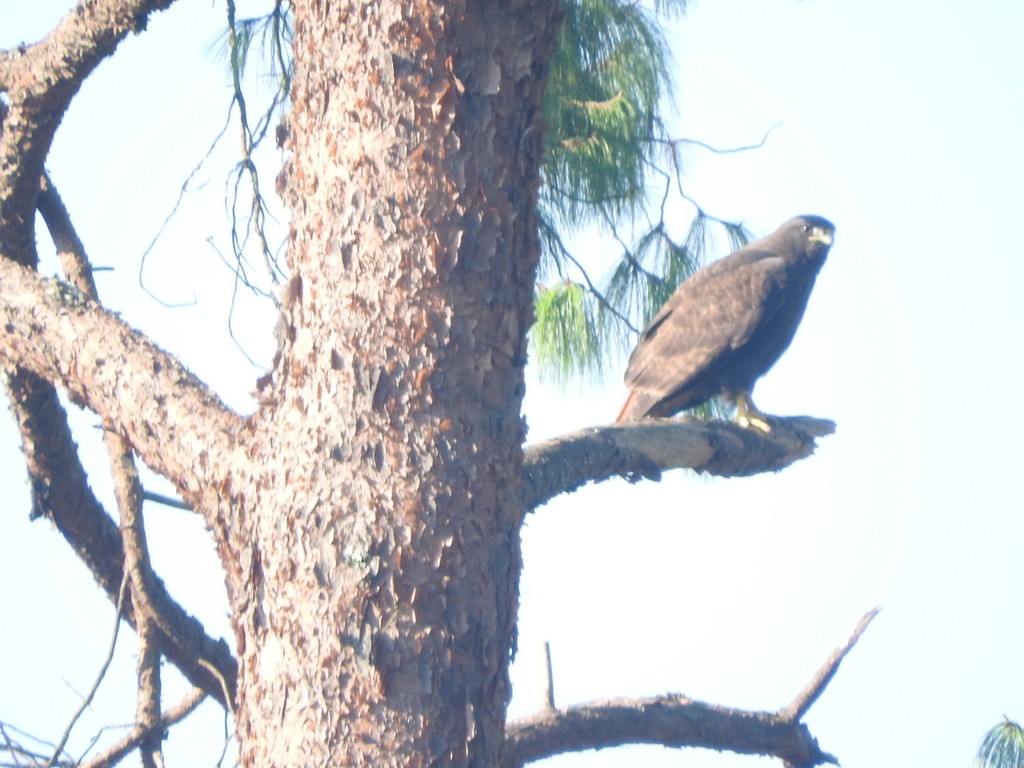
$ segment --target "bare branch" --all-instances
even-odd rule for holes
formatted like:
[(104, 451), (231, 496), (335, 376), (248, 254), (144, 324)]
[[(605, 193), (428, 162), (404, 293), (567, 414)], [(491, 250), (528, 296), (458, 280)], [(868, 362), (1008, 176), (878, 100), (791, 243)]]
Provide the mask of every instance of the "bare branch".
[(52, 91), (62, 94), (76, 91), (78, 86), (103, 59), (110, 55), (127, 35), (144, 31), (151, 15), (170, 6), (175, 0), (91, 0), (81, 3), (64, 17), (42, 41), (7, 53), (0, 68), (0, 89), (13, 93), (28, 92), (37, 100)]
[(776, 713), (733, 709), (695, 701), (679, 695), (668, 695), (644, 699), (618, 699), (577, 706), (558, 711), (547, 711), (508, 725), (501, 768), (517, 768), (527, 763), (566, 752), (642, 743), (674, 747), (697, 747), (777, 757), (790, 768), (810, 768), (827, 763), (839, 765), (835, 757), (822, 751), (801, 720), (834, 676), (840, 663), (881, 609), (875, 607), (863, 617), (846, 643), (835, 651), (790, 705)]
[(161, 677), (160, 672), (161, 647), (157, 615), (150, 597), (156, 580), (151, 566), (142, 515), (142, 490), (134, 460), (129, 445), (118, 435), (109, 431), (104, 434), (114, 480), (114, 490), (121, 518), (121, 532), (125, 558), (125, 571), (130, 579), (133, 603), (135, 607), (138, 642), (136, 725), (148, 733), (139, 745), (142, 768), (158, 768), (162, 763), (162, 732), (153, 729), (160, 720)]
[[(135, 614), (139, 648), (138, 657), (138, 700), (136, 722), (151, 734), (140, 746), (143, 765), (147, 768), (156, 768), (155, 755), (159, 755), (161, 735), (151, 729), (160, 720), (160, 638), (149, 594), (155, 579), (151, 569), (142, 518), (142, 490), (130, 445), (119, 435), (106, 429), (104, 436), (109, 458), (115, 494), (121, 517), (121, 534), (124, 547), (124, 568), (131, 580), (131, 595)], [(81, 292), (95, 301), (99, 299), (90, 264), (83, 245), (55, 188), (44, 172), (37, 204), (56, 246), (66, 277)]]
[(834, 676), (841, 662), (853, 647), (871, 622), (880, 611), (880, 607), (875, 607), (862, 618), (845, 644), (834, 651), (803, 690), (798, 695), (790, 705), (779, 712), (780, 716), (791, 722), (796, 722), (802, 718), (821, 694)]
[(32, 236), (38, 181), (56, 129), (73, 97), (86, 77), (129, 33), (143, 31), (151, 14), (168, 6), (175, 0), (93, 0), (79, 3), (40, 43), (0, 53), (0, 91), (6, 92), (10, 105), (10, 116), (0, 115), (4, 128), (0, 136), (0, 251), (26, 266), (35, 266), (37, 256)]
[(153, 492), (143, 490), (143, 500), (149, 501), (173, 508), (191, 512), (194, 510), (186, 504), (178, 499)]
[[(56, 407), (61, 419), (37, 422), (39, 440), (29, 439), (26, 443), (26, 454), (32, 479), (35, 514), (43, 515), (52, 521), (112, 600), (117, 601), (124, 555), (117, 528), (92, 494), (75, 451), (59, 453), (54, 448), (71, 440), (63, 410), (48, 383), (36, 380), (39, 385), (47, 388), (48, 392), (38, 393), (27, 407), (15, 408), (16, 413), (48, 414)], [(161, 582), (156, 582), (151, 598), (160, 621), (164, 652), (185, 677), (229, 709), (234, 694), (238, 666), (227, 645), (208, 636), (199, 622), (184, 611), (167, 593)], [(134, 605), (128, 599), (122, 611), (132, 627), (136, 626)], [(49, 407), (39, 405), (39, 401), (51, 398)], [(53, 429), (42, 429), (47, 424), (55, 425)]]
[(86, 255), (86, 251), (74, 227), (64, 204), (47, 173), (41, 176), (39, 194), (37, 198), (37, 208), (46, 226), (54, 245), (66, 279), (80, 291), (94, 300), (99, 301), (91, 264)]
[(511, 768), (562, 753), (619, 746), (631, 743), (655, 744), (670, 747), (700, 747), (744, 754), (775, 756), (795, 766), (811, 767), (827, 763), (838, 764), (834, 757), (821, 751), (804, 724), (791, 722), (774, 713), (748, 711), (715, 706), (674, 694), (646, 699), (618, 699), (571, 707), (557, 712), (546, 712), (508, 725), (502, 759), (502, 768)]
[[(77, 453), (67, 424), (67, 418), (51, 385), (27, 372), (19, 372), (8, 377), (11, 404), (21, 433), (32, 486), (33, 515), (46, 517), (51, 520), (111, 600), (117, 601), (125, 554), (117, 527), (92, 493)], [(237, 664), (226, 643), (209, 637), (198, 620), (188, 614), (170, 597), (162, 583), (157, 582), (150, 597), (160, 621), (164, 652), (192, 684), (200, 687), (228, 707), (235, 688)], [(130, 625), (136, 626), (134, 605), (129, 601), (124, 614)]]
[(114, 620), (114, 626), (107, 654), (91, 689), (83, 699), (54, 748), (53, 755), (46, 764), (46, 768), (51, 768), (59, 759), (74, 727), (83, 712), (88, 708), (106, 673), (112, 660), (116, 646), (124, 607), (129, 585), (129, 574), (125, 572), (119, 593)]
[[(143, 493), (131, 447), (120, 434), (105, 429), (104, 441), (107, 448), (116, 497), (121, 519), (121, 535), (124, 548), (124, 567), (131, 580), (131, 596), (135, 611), (139, 650), (137, 663), (138, 693), (136, 723), (150, 734), (139, 744), (143, 768), (155, 768), (162, 763), (161, 746), (162, 734), (152, 729), (160, 719), (161, 676), (160, 672), (161, 642), (158, 621), (151, 597), (155, 590), (156, 579), (151, 566), (142, 515)], [(100, 302), (88, 257), (64, 205), (48, 177), (44, 173), (38, 205), (57, 248), (58, 254), (69, 282), (92, 300)]]
[[(44, 516), (51, 520), (113, 602), (117, 600), (125, 562), (125, 551), (114, 523), (92, 493), (70, 432), (65, 413), (51, 384), (20, 369), (8, 377), (11, 407), (18, 424), (32, 484), (33, 516)], [(195, 686), (200, 686), (230, 708), (238, 666), (226, 645), (205, 635), (204, 628), (168, 595), (161, 582), (150, 574), (144, 600), (145, 611), (155, 616), (161, 634), (160, 645), (167, 656)], [(44, 175), (38, 200), (39, 210), (55, 244), (66, 274), (83, 293), (96, 297), (89, 259), (56, 189)], [(114, 433), (107, 431), (105, 438), (111, 455), (112, 471), (122, 505), (141, 492), (128, 446)], [(129, 596), (122, 613), (132, 626), (142, 631), (136, 615), (136, 601)]]
[(835, 429), (834, 422), (808, 417), (770, 418), (772, 430), (768, 434), (724, 421), (699, 421), (687, 419), (649, 419), (638, 422), (590, 428), (526, 447), (524, 461), (524, 508), (528, 511), (563, 493), (572, 492), (588, 482), (600, 482), (616, 476), (633, 481), (641, 479), (659, 480), (662, 472), (679, 468), (688, 468), (718, 476), (745, 476), (778, 470), (812, 454), (816, 446), (815, 439), (831, 434)]
[(193, 688), (179, 704), (169, 710), (149, 729), (136, 728), (131, 733), (96, 757), (80, 764), (77, 768), (109, 768), (119, 762), (130, 752), (138, 747), (140, 742), (150, 736), (151, 732), (161, 733), (184, 718), (198, 707), (206, 697), (206, 693), (198, 688)]
[(760, 141), (754, 144), (727, 148), (718, 148), (700, 140), (689, 138), (681, 138), (665, 140), (666, 143), (674, 147), (683, 144), (694, 145), (716, 154), (730, 154), (746, 152), (762, 148), (766, 143), (769, 136), (776, 129), (780, 127), (781, 123), (776, 123), (767, 129)]
[(544, 697), (547, 708), (552, 711), (556, 710), (554, 691), (554, 685), (553, 670), (551, 656), (550, 641), (545, 641), (544, 645), (545, 655), (546, 677), (546, 685), (544, 693)]
[[(180, 479), (185, 500), (197, 500), (202, 489), (213, 487), (226, 471), (217, 460), (229, 454), (242, 421), (176, 360), (66, 282), (44, 279), (7, 259), (0, 259), (0, 282), (5, 287), (0, 297), (0, 320), (5, 328), (0, 340), (0, 357), (6, 364), (21, 366), (67, 390), (72, 400), (95, 411), (127, 439), (147, 464), (163, 475)], [(167, 425), (159, 436), (153, 433), (152, 424)]]
[(160, 651), (160, 636), (155, 623), (151, 617), (147, 617), (142, 620), (138, 635), (137, 686), (136, 724), (147, 733), (140, 741), (139, 748), (142, 768), (161, 768), (163, 764), (162, 743), (165, 733), (155, 727), (161, 722), (160, 699), (161, 694)]

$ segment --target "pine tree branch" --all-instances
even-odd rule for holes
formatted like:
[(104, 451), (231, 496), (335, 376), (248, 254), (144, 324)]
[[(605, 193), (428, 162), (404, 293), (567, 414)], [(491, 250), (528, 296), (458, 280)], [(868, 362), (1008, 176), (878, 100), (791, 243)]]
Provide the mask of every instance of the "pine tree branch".
[[(157, 615), (154, 611), (152, 597), (156, 578), (152, 570), (142, 515), (143, 493), (131, 447), (121, 435), (106, 429), (104, 435), (120, 518), (125, 572), (130, 576), (132, 604), (135, 610), (135, 621), (138, 646), (137, 663), (138, 686), (136, 723), (151, 732), (140, 746), (141, 761), (146, 768), (153, 768), (161, 761), (161, 733), (151, 730), (160, 721), (161, 675), (160, 670), (161, 646)], [(67, 280), (85, 295), (98, 303), (99, 299), (89, 259), (58, 193), (48, 176), (44, 172), (37, 205), (53, 240)]]
[[(20, 431), (32, 488), (32, 516), (44, 516), (52, 522), (112, 602), (116, 603), (124, 567), (124, 553), (117, 527), (92, 492), (73, 442), (66, 415), (51, 384), (25, 370), (8, 375), (8, 392), (13, 413)], [(150, 597), (155, 612), (161, 617), (162, 647), (168, 658), (192, 684), (201, 688), (227, 708), (231, 706), (224, 692), (225, 682), (232, 697), (237, 673), (237, 664), (225, 642), (211, 638), (200, 623), (172, 599), (161, 582), (157, 581)], [(131, 626), (136, 627), (135, 605), (129, 600), (123, 613)]]
[[(7, 366), (21, 366), (65, 389), (73, 401), (96, 412), (106, 423), (126, 437), (140, 457), (160, 474), (175, 479), (183, 496), (196, 507), (202, 490), (212, 488), (227, 472), (218, 462), (229, 454), (243, 421), (180, 363), (69, 284), (59, 280), (45, 279), (5, 258), (0, 258), (0, 357)], [(152, 424), (166, 425), (159, 435), (153, 433)]]
[(165, 731), (171, 726), (179, 722), (198, 707), (206, 697), (206, 692), (198, 688), (193, 688), (184, 698), (181, 702), (165, 712), (157, 723), (150, 728), (137, 727), (129, 734), (94, 758), (81, 762), (77, 768), (110, 768), (118, 763), (143, 741), (155, 732), (159, 734)]
[(875, 607), (862, 618), (848, 640), (834, 651), (790, 705), (775, 713), (727, 708), (692, 700), (680, 695), (670, 695), (641, 699), (616, 699), (543, 712), (508, 725), (501, 768), (517, 768), (527, 763), (567, 752), (642, 743), (673, 747), (700, 747), (746, 754), (770, 756), (783, 760), (788, 768), (810, 768), (824, 764), (839, 764), (835, 757), (822, 751), (801, 720), (835, 675), (840, 664), (880, 610)]
[[(67, 422), (67, 416), (51, 384), (32, 373), (20, 369), (9, 375), (7, 381), (12, 411), (20, 431), (32, 488), (32, 517), (44, 516), (51, 520), (111, 600), (116, 602), (125, 565), (125, 549), (115, 524), (92, 493)], [(140, 557), (137, 545), (130, 562), (145, 560), (145, 574), (136, 566), (128, 566), (145, 589), (135, 599), (129, 598), (124, 610), (125, 617), (138, 632), (143, 631), (137, 612), (140, 595), (143, 612), (151, 616), (159, 628), (159, 647), (190, 681), (230, 708), (238, 666), (225, 643), (208, 637), (200, 623), (178, 606), (148, 566), (148, 558)], [(97, 298), (89, 259), (57, 191), (44, 174), (37, 206), (53, 241), (66, 275), (84, 295)], [(133, 507), (146, 497), (139, 486), (131, 451), (121, 436), (109, 431), (105, 435), (119, 505)]]
[(0, 58), (0, 90), (27, 93), (37, 103), (48, 95), (52, 98), (77, 89), (78, 85), (131, 33), (139, 33), (145, 30), (151, 15), (172, 5), (175, 0), (82, 0), (38, 43), (20, 46)]
[(615, 747), (627, 744), (653, 744), (669, 747), (698, 747), (747, 754), (779, 757), (791, 765), (809, 768), (827, 763), (838, 764), (834, 757), (821, 751), (805, 725), (787, 720), (775, 713), (749, 711), (715, 706), (676, 694), (642, 699), (616, 699), (571, 707), (554, 712), (545, 712), (510, 724), (507, 729), (501, 768), (516, 768), (528, 763), (568, 752)]
[(104, 435), (114, 479), (114, 489), (121, 520), (121, 533), (125, 558), (125, 571), (130, 581), (132, 601), (135, 609), (138, 650), (137, 657), (137, 685), (136, 726), (147, 731), (147, 736), (139, 744), (140, 760), (143, 768), (156, 768), (163, 763), (161, 747), (163, 734), (155, 729), (161, 718), (161, 691), (162, 685), (160, 662), (162, 653), (159, 628), (159, 614), (155, 611), (153, 599), (156, 579), (152, 569), (142, 514), (143, 501), (141, 484), (130, 448), (121, 436), (108, 431)]
[(662, 473), (671, 469), (688, 468), (718, 476), (747, 476), (781, 469), (812, 454), (816, 446), (815, 439), (831, 434), (835, 429), (834, 422), (808, 417), (770, 418), (772, 429), (768, 434), (724, 421), (699, 421), (687, 419), (647, 419), (637, 422), (590, 428), (526, 447), (524, 461), (524, 508), (529, 511), (558, 495), (573, 491), (589, 482), (599, 482), (613, 478), (660, 480)]
[(48, 174), (44, 171), (40, 180), (40, 187), (36, 203), (38, 211), (54, 244), (58, 258), (67, 281), (88, 297), (99, 302), (99, 296), (93, 276), (92, 266), (82, 242), (79, 237), (64, 203)]
[(40, 42), (0, 53), (0, 90), (6, 94), (9, 104), (9, 114), (0, 114), (0, 232), (0, 252), (26, 266), (35, 266), (36, 254), (32, 234), (38, 181), (56, 129), (84, 79), (106, 58), (129, 33), (143, 31), (152, 13), (169, 6), (175, 0), (83, 0)]
[(154, 619), (150, 615), (142, 619), (138, 637), (136, 715), (136, 723), (147, 733), (139, 742), (140, 762), (143, 768), (161, 768), (163, 764), (162, 744), (165, 734), (157, 728), (161, 721), (161, 655), (160, 636)]

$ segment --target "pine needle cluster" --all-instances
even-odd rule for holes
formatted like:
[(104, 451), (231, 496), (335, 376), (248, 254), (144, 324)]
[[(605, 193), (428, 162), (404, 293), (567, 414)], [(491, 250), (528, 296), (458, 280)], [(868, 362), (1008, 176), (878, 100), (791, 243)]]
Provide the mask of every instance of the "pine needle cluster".
[(977, 753), (975, 763), (976, 768), (1024, 768), (1024, 729), (1017, 723), (1005, 718), (1003, 722), (992, 728), (985, 737)]
[[(617, 369), (638, 333), (679, 284), (703, 264), (718, 231), (727, 235), (731, 249), (746, 243), (749, 235), (741, 225), (710, 217), (683, 191), (680, 150), (685, 141), (670, 138), (663, 115), (672, 105), (672, 63), (664, 32), (664, 17), (685, 11), (684, 0), (668, 0), (652, 5), (626, 0), (573, 0), (567, 4), (556, 55), (552, 61), (544, 106), (548, 129), (541, 195), (542, 276), (537, 291), (537, 318), (532, 332), (533, 354), (543, 377), (565, 383), (575, 378), (598, 379), (607, 371)], [(594, 249), (570, 245), (572, 237), (578, 242), (583, 236), (616, 244), (620, 256), (609, 266), (583, 254)], [(679, 211), (690, 217), (688, 228), (678, 226)]]

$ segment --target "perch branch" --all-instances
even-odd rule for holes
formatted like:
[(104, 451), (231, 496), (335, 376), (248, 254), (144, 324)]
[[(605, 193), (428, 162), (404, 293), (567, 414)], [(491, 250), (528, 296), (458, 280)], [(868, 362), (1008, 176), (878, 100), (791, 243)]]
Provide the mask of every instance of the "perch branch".
[(586, 429), (526, 447), (524, 461), (524, 508), (529, 511), (560, 494), (573, 491), (589, 482), (599, 482), (612, 478), (660, 480), (661, 474), (671, 469), (688, 468), (718, 476), (744, 476), (779, 470), (812, 454), (816, 446), (815, 439), (833, 433), (836, 425), (830, 421), (808, 417), (773, 418), (770, 433), (744, 428), (730, 422), (681, 419), (653, 419)]

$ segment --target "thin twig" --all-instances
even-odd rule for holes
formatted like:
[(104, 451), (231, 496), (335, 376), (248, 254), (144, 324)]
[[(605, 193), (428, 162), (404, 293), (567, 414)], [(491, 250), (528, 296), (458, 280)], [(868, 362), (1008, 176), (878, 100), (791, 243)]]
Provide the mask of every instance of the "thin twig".
[(143, 490), (142, 495), (143, 500), (161, 504), (162, 505), (191, 512), (195, 511), (187, 504), (178, 499), (154, 492)]
[(630, 322), (628, 318), (609, 302), (605, 296), (592, 281), (587, 271), (576, 257), (566, 247), (560, 236), (548, 222), (542, 220), (541, 225), (545, 230), (545, 234), (550, 237), (563, 256), (576, 266), (586, 285), (588, 290), (600, 304), (604, 306), (611, 314), (630, 328), (635, 333), (639, 332)]
[[(32, 765), (39, 765), (46, 760), (47, 756), (54, 747), (52, 743), (28, 733), (11, 724), (0, 721), (0, 737), (3, 743), (3, 751), (11, 756), (13, 762), (9, 765), (20, 765), (19, 756), (29, 759)], [(47, 748), (47, 752), (35, 751), (25, 746), (10, 735), (10, 730), (24, 738), (30, 739), (41, 746)]]
[(128, 590), (130, 579), (127, 569), (125, 570), (116, 606), (114, 626), (107, 654), (93, 685), (74, 714), (57, 743), (52, 755), (45, 765), (45, 768), (52, 768), (57, 762), (66, 745), (72, 730), (80, 717), (91, 703), (109, 667), (114, 655), (120, 628), (124, 603)]
[(550, 710), (556, 710), (554, 691), (553, 676), (553, 671), (550, 642), (546, 640), (544, 644), (546, 673), (546, 688), (544, 694), (546, 707)]
[(228, 712), (232, 717), (236, 717), (233, 698), (231, 694), (231, 688), (219, 669), (204, 658), (199, 658), (199, 664), (204, 668), (220, 682), (226, 704), (226, 708)]
[(770, 134), (776, 129), (781, 126), (781, 123), (776, 123), (767, 129), (761, 140), (755, 144), (729, 148), (718, 148), (703, 141), (690, 138), (682, 138), (665, 140), (665, 142), (671, 145), (686, 144), (694, 145), (716, 154), (731, 154), (749, 151), (761, 148), (765, 145)]
[(179, 703), (164, 713), (158, 722), (149, 729), (137, 728), (100, 754), (86, 762), (81, 763), (77, 768), (109, 768), (121, 760), (153, 731), (160, 733), (182, 720), (202, 703), (207, 696), (206, 692), (199, 688), (193, 688)]
[(224, 125), (212, 141), (205, 154), (192, 169), (180, 187), (177, 199), (155, 234), (141, 255), (138, 273), (138, 280), (140, 288), (155, 301), (168, 308), (177, 308), (195, 305), (197, 301), (195, 295), (190, 302), (167, 302), (156, 295), (145, 283), (144, 274), (147, 259), (180, 207), (192, 181), (212, 155), (215, 149), (221, 140), (226, 134), (231, 122), (232, 103), (229, 107)]

